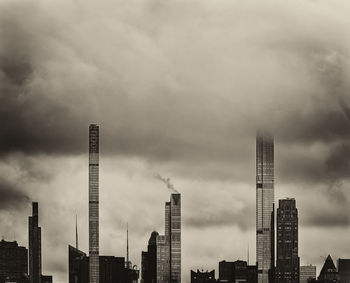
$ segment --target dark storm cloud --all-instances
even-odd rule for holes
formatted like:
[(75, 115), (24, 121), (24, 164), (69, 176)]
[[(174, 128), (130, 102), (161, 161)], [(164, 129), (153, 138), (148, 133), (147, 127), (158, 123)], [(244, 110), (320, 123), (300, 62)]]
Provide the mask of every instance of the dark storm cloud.
[(29, 205), (30, 201), (30, 199), (28, 195), (27, 195), (15, 185), (8, 181), (2, 178), (0, 178), (0, 210), (7, 210), (20, 207)]

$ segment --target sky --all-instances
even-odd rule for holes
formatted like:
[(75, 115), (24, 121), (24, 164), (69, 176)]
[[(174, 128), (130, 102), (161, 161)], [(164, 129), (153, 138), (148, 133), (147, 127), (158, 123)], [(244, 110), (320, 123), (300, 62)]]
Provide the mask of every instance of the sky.
[(249, 250), (250, 263), (255, 262), (255, 137), (258, 129), (268, 129), (275, 137), (275, 200), (287, 197), (295, 197), (299, 214), (299, 253), (302, 264), (316, 264), (319, 270), (326, 256), (330, 253), (334, 259), (350, 257), (350, 93), (350, 3), (346, 0), (244, 0), (1, 0), (0, 5), (0, 204), (0, 235), (7, 240), (17, 240), (20, 245), (28, 246), (27, 229), (32, 201), (39, 201), (39, 220), (42, 230), (43, 274), (52, 274), (56, 283), (68, 282), (68, 244), (75, 244), (75, 216), (78, 215), (79, 248), (88, 253), (88, 125), (97, 122), (100, 127), (100, 254), (105, 255), (126, 256), (126, 223), (129, 223), (130, 253), (132, 262), (140, 267), (141, 250), (145, 250), (152, 230), (164, 234), (164, 205), (171, 193), (155, 174), (170, 178), (173, 185), (182, 195), (182, 283), (189, 283), (190, 269), (217, 269), (220, 260), (247, 259)]

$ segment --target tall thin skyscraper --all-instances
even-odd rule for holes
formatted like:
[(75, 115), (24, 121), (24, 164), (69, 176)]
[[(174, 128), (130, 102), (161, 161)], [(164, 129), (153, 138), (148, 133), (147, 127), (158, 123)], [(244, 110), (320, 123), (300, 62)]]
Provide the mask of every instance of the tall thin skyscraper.
[(99, 126), (95, 124), (91, 124), (89, 127), (89, 283), (99, 283)]
[(295, 199), (287, 199), (279, 200), (279, 206), (277, 210), (277, 262), (276, 283), (299, 283), (299, 274), (300, 262), (298, 254), (298, 211), (296, 207), (296, 203)]
[(258, 283), (262, 283), (273, 282), (274, 272), (274, 140), (272, 136), (266, 133), (259, 132), (257, 136), (256, 143), (256, 234), (256, 257), (258, 269)]
[(170, 243), (170, 276), (171, 274), (170, 282), (174, 282), (179, 283), (181, 282), (181, 195), (178, 193), (171, 194), (170, 209), (170, 239), (169, 237)]
[(32, 216), (29, 216), (29, 279), (30, 283), (40, 283), (41, 281), (41, 227), (38, 226), (38, 202), (32, 202)]
[(157, 246), (157, 283), (181, 283), (181, 195), (178, 193), (172, 193), (171, 195), (170, 202), (165, 202), (165, 235), (158, 235), (156, 240)]

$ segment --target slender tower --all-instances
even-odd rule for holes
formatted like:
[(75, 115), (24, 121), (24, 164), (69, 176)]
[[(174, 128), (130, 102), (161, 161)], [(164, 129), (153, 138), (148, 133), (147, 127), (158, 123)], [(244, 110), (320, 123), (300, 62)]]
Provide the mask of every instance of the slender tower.
[(274, 279), (274, 197), (274, 140), (272, 136), (266, 133), (259, 132), (256, 141), (256, 233), (256, 256), (258, 271), (258, 283), (272, 283)]
[(170, 210), (170, 221), (169, 225), (170, 237), (169, 236), (170, 244), (170, 282), (181, 283), (181, 197), (180, 193), (171, 193)]
[(29, 283), (41, 283), (41, 227), (38, 226), (38, 202), (32, 202), (32, 216), (29, 216)]
[(89, 127), (89, 283), (99, 283), (99, 126), (95, 124), (91, 124)]

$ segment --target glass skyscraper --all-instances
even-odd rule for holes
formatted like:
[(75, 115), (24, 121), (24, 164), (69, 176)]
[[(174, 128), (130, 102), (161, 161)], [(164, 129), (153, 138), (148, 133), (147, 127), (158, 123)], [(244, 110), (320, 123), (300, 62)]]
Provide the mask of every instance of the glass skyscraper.
[(99, 283), (99, 126), (92, 123), (89, 127), (89, 283)]
[(258, 283), (265, 283), (273, 281), (274, 271), (274, 140), (272, 136), (266, 133), (259, 132), (256, 141), (256, 234), (256, 258), (258, 269)]

